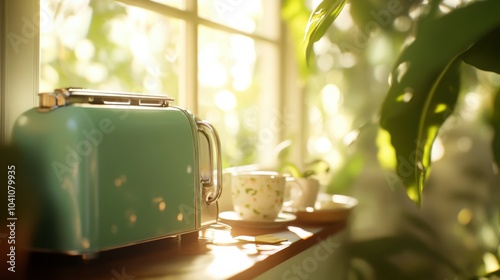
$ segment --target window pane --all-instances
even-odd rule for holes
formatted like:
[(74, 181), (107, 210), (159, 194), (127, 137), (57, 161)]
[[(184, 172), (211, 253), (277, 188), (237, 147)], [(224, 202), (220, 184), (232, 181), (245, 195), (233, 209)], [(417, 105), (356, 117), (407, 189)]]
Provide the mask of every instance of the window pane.
[(272, 46), (241, 35), (230, 34), (204, 27), (199, 27), (199, 116), (208, 120), (215, 125), (222, 139), (223, 151), (223, 156), (226, 166), (233, 166), (249, 164), (265, 161), (260, 155), (276, 146), (277, 136), (281, 128), (280, 119), (275, 106), (275, 98), (278, 94), (277, 87), (276, 64), (277, 50)]
[(278, 31), (279, 21), (276, 21), (276, 15), (279, 15), (279, 1), (245, 0), (198, 0), (198, 11), (200, 16), (209, 20), (226, 25), (239, 30), (254, 34), (257, 34), (273, 38), (275, 38)]
[(41, 32), (41, 74), (40, 91), (49, 91), (55, 88), (72, 86), (96, 89), (128, 91), (161, 94), (166, 94), (174, 98), (178, 98), (179, 46), (181, 22), (177, 20), (166, 18), (158, 14), (134, 7), (123, 5), (113, 1), (94, 0), (90, 1), (44, 1), (43, 11), (51, 16), (54, 20), (52, 25), (43, 24)]

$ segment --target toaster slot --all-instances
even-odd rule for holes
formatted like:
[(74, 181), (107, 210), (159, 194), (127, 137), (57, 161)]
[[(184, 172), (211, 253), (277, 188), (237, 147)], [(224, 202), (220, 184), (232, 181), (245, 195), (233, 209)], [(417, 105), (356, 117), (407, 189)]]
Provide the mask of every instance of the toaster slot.
[(126, 99), (122, 100), (122, 99), (103, 98), (100, 100), (99, 101), (101, 102), (91, 102), (95, 99), (94, 98), (90, 98), (93, 100), (89, 100), (92, 104), (96, 104), (115, 105), (131, 105), (131, 101), (130, 99)]
[(164, 107), (167, 105), (163, 99), (145, 99), (137, 98), (133, 99), (126, 97), (102, 97), (94, 98), (96, 97), (92, 97), (88, 99), (91, 104), (119, 105), (126, 105), (147, 106), (160, 107)]
[(164, 100), (139, 100), (139, 105), (144, 106), (154, 106), (161, 107), (165, 105), (164, 102)]

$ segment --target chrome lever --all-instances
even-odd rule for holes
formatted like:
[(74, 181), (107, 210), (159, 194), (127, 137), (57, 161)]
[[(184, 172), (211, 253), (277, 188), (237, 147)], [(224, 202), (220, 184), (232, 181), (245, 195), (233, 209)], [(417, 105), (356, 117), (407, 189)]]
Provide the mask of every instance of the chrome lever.
[[(215, 186), (215, 194), (211, 192), (204, 198), (207, 204), (211, 204), (217, 201), (221, 195), (223, 186), (222, 181), (222, 167), (220, 141), (219, 137), (216, 130), (211, 124), (206, 121), (198, 120), (197, 123), (199, 130), (206, 138), (208, 142), (209, 147), (210, 175), (208, 179), (201, 179), (202, 184), (204, 187), (208, 187)], [(214, 176), (213, 164), (214, 160), (213, 150), (215, 150), (216, 166), (216, 171), (217, 177), (216, 184), (214, 184), (213, 176)]]

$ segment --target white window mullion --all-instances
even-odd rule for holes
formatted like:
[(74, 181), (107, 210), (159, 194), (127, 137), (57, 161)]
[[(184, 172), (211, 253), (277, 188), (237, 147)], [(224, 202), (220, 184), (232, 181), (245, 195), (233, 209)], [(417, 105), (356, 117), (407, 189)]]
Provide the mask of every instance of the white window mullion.
[(197, 4), (197, 0), (187, 0), (186, 4), (186, 8), (192, 16), (190, 20), (188, 19), (185, 23), (184, 33), (183, 34), (184, 38), (181, 43), (185, 45), (181, 48), (182, 52), (181, 57), (183, 58), (181, 70), (182, 72), (180, 84), (180, 95), (179, 105), (190, 110), (194, 114), (198, 114), (198, 37)]
[(281, 31), (280, 26), (279, 14), (280, 10), (280, 2), (276, 1), (263, 1), (262, 5), (265, 5), (264, 24), (274, 30), (269, 30), (272, 38), (279, 38), (273, 40), (271, 44), (263, 44), (264, 48), (260, 50), (262, 58), (267, 64), (259, 69), (263, 86), (261, 94), (260, 106), (261, 110), (259, 124), (260, 122), (260, 128), (258, 137), (260, 150), (258, 163), (265, 168), (274, 168), (279, 164), (275, 154), (277, 145), (283, 140), (283, 135), (286, 121), (283, 117), (283, 99), (284, 95), (282, 82), (284, 82), (283, 72), (281, 68), (284, 58), (281, 54), (281, 50), (282, 44), (279, 35)]
[(281, 41), (281, 63), (280, 67), (281, 79), (282, 100), (284, 125), (284, 129), (282, 135), (283, 139), (293, 139), (293, 145), (288, 160), (298, 165), (302, 170), (304, 161), (307, 160), (307, 148), (306, 150), (308, 135), (304, 132), (308, 131), (308, 117), (306, 107), (306, 100), (305, 95), (306, 91), (304, 79), (300, 75), (300, 70), (298, 65), (295, 60), (296, 53), (295, 46), (291, 42), (290, 34), (286, 30), (286, 28), (282, 27), (280, 39)]
[(40, 4), (38, 0), (29, 0), (25, 1), (3, 1), (2, 29), (0, 35), (2, 38), (1, 58), (2, 66), (0, 80), (1, 107), (1, 123), (2, 125), (1, 142), (6, 143), (10, 137), (10, 134), (15, 121), (20, 114), (36, 105), (39, 80), (39, 48)]

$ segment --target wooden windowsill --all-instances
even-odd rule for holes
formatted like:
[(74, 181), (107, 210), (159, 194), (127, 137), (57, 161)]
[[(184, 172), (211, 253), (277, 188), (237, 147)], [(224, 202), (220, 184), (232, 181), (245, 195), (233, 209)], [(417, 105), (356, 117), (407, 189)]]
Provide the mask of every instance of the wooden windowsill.
[[(279, 229), (265, 230), (234, 228), (229, 232), (224, 230), (212, 229), (201, 232), (201, 238), (196, 234), (185, 235), (179, 238), (168, 238), (160, 240), (113, 250), (100, 253), (96, 259), (84, 262), (78, 257), (63, 256), (51, 254), (33, 253), (29, 256), (27, 271), (29, 278), (38, 279), (114, 279), (119, 280), (130, 279), (251, 279), (289, 259), (320, 242), (326, 242), (327, 237), (336, 233), (345, 228), (345, 221), (331, 224), (318, 225), (292, 224)], [(212, 238), (229, 234), (233, 236), (271, 234), (289, 240), (278, 244), (269, 245), (249, 243), (228, 244), (212, 243)]]

